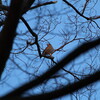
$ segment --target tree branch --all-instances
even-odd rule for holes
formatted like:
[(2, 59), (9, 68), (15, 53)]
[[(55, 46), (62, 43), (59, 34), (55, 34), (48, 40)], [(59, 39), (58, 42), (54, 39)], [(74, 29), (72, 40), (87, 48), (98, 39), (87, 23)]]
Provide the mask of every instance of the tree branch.
[(35, 1), (36, 0), (24, 0), (23, 7), (23, 9), (22, 14), (26, 13), (30, 8), (31, 6)]
[(36, 33), (34, 32), (33, 31), (30, 27), (29, 25), (23, 17), (20, 17), (20, 18), (26, 26), (31, 34), (32, 34), (33, 37), (35, 37), (35, 43), (37, 46), (38, 51), (40, 59), (42, 57), (39, 44), (38, 43), (38, 37)]
[[(81, 13), (70, 3), (66, 0), (62, 0), (76, 11), (76, 13), (77, 13), (82, 17), (88, 20), (97, 19), (99, 19), (100, 17), (100, 16), (97, 16), (87, 17), (83, 15), (85, 8), (84, 6), (84, 8), (82, 13)], [(85, 7), (89, 1), (90, 0), (87, 0), (86, 4), (85, 2)]]
[(53, 4), (57, 3), (57, 1), (49, 1), (51, 2), (42, 3), (44, 4), (39, 4), (30, 8), (29, 10), (30, 10), (43, 6)]
[(78, 90), (83, 88), (88, 85), (97, 81), (100, 81), (100, 71), (98, 71), (85, 78), (77, 82), (70, 84), (67, 85), (62, 88), (55, 91), (50, 92), (42, 94), (35, 95), (28, 97), (18, 97), (16, 94), (16, 97), (5, 98), (1, 98), (1, 100), (43, 100), (41, 99), (46, 100), (51, 100), (62, 96), (70, 94)]
[(89, 20), (91, 19), (85, 16), (81, 13), (70, 3), (66, 0), (63, 0), (63, 1), (75, 10), (79, 15), (88, 20)]
[(6, 19), (4, 27), (1, 32), (0, 35), (0, 79), (2, 74), (2, 73), (4, 70), (5, 66), (10, 54), (11, 48), (12, 50), (13, 41), (15, 37), (16, 34), (15, 33), (19, 19), (21, 13), (21, 9), (20, 11), (22, 5), (22, 1), (24, 0), (18, 0), (16, 1), (12, 0), (11, 5), (9, 9), (7, 18)]
[[(65, 69), (66, 68), (61, 68), (62, 70), (68, 73), (78, 80), (80, 80), (78, 77), (71, 72)], [(52, 59), (51, 59), (53, 63), (55, 63), (57, 67), (58, 63), (57, 63)]]
[[(99, 25), (94, 21), (92, 20), (99, 19), (100, 17), (100, 16), (95, 16), (87, 17), (83, 15), (85, 8), (85, 7), (84, 8), (82, 13), (81, 13), (70, 3), (66, 0), (62, 0), (76, 11), (76, 13), (77, 13), (82, 17), (88, 20), (90, 20), (95, 23), (98, 28), (100, 29)], [(86, 5), (84, 5), (86, 6), (89, 0), (87, 0)]]
[[(40, 84), (44, 81), (48, 79), (50, 79), (51, 76), (57, 72), (66, 65), (68, 64), (73, 60), (82, 54), (86, 52), (96, 46), (100, 44), (100, 38), (98, 39), (97, 39), (91, 42), (85, 43), (77, 48), (69, 54), (63, 59), (59, 62), (57, 66), (56, 65), (50, 69), (50, 70), (46, 72), (42, 75), (40, 75), (42, 76), (34, 80), (31, 81), (31, 82), (24, 84), (26, 85), (21, 86), (17, 89), (9, 93), (5, 96), (2, 98), (6, 98), (4, 99), (9, 98), (11, 100), (10, 98), (13, 97), (11, 98), (18, 96), (16, 97), (20, 97), (22, 94), (24, 92), (34, 87), (39, 85)], [(92, 80), (93, 82), (98, 80), (99, 78), (100, 80), (100, 71), (99, 74), (97, 71), (96, 76), (98, 74), (99, 76), (98, 76)], [(87, 85), (91, 83), (91, 79), (89, 83), (87, 83)], [(85, 86), (85, 82), (84, 84), (81, 85)], [(71, 89), (76, 89), (76, 88), (75, 86), (74, 88)], [(79, 82), (82, 83), (82, 81)], [(79, 89), (79, 87), (77, 88), (78, 89)], [(66, 89), (66, 91), (65, 94), (67, 91)], [(88, 80), (87, 78), (86, 80)], [(69, 87), (68, 85), (67, 87)]]
[(86, 0), (85, 5), (84, 3), (84, 7), (82, 11), (82, 13), (83, 15), (88, 4), (89, 0)]

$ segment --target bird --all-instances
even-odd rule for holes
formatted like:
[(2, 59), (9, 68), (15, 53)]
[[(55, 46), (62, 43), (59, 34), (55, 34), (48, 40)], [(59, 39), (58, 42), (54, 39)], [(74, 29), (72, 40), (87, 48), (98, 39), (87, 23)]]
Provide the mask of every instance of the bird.
[(52, 58), (52, 55), (54, 52), (55, 51), (53, 47), (49, 42), (47, 45), (47, 46), (42, 53), (42, 56), (51, 56)]

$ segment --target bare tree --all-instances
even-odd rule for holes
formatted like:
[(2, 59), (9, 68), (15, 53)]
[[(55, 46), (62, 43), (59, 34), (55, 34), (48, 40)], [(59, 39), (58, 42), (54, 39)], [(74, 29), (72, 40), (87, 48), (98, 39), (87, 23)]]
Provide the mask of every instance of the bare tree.
[[(81, 97), (88, 100), (93, 99), (95, 94), (96, 88), (95, 84), (90, 84), (97, 81), (100, 79), (100, 72), (98, 71), (100, 67), (99, 56), (100, 58), (100, 49), (98, 45), (100, 44), (100, 34), (99, 36), (100, 29), (98, 21), (100, 17), (97, 12), (96, 7), (99, 1), (94, 1), (88, 0), (84, 1), (71, 0), (71, 2), (66, 0), (59, 1), (55, 1), (35, 0), (11, 0), (11, 4), (9, 6), (9, 1), (7, 0), (4, 1), (0, 0), (0, 30), (1, 30), (0, 35), (0, 73), (2, 85), (5, 84), (9, 87), (9, 86), (14, 90), (1, 98), (1, 100), (22, 100), (45, 99), (45, 100), (57, 98), (70, 94), (70, 99), (74, 100), (72, 99), (80, 100)], [(7, 83), (11, 79), (13, 81), (13, 77), (20, 83), (18, 84), (19, 88), (15, 89), (12, 85), (14, 83)], [(21, 86), (23, 81), (28, 82)], [(50, 45), (51, 48), (47, 49)], [(79, 90), (84, 87), (85, 89)], [(22, 97), (23, 94), (26, 97)], [(46, 44), (48, 46), (46, 49)], [(32, 89), (29, 91), (27, 90)]]

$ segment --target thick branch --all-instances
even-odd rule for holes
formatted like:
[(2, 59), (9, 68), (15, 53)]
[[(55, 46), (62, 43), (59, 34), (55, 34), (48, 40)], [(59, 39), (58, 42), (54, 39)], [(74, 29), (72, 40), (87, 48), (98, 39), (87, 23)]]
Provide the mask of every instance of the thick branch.
[(7, 16), (5, 24), (3, 29), (0, 34), (0, 78), (5, 67), (7, 61), (9, 57), (11, 49), (12, 49), (13, 42), (15, 35), (16, 28), (19, 20), (20, 12), (22, 11), (20, 11), (22, 3), (23, 0), (18, 0), (16, 1), (12, 0), (11, 5), (8, 12), (8, 16)]
[[(39, 85), (40, 84), (45, 80), (50, 79), (50, 75), (51, 77), (53, 75), (66, 65), (68, 64), (73, 60), (82, 54), (86, 52), (96, 46), (100, 44), (100, 38), (98, 39), (97, 39), (91, 42), (85, 43), (77, 48), (72, 52), (69, 54), (63, 59), (59, 62), (57, 66), (55, 66), (48, 71), (40, 77), (35, 80), (30, 81), (32, 82), (27, 83), (24, 85), (13, 91), (5, 96), (3, 97), (5, 98), (9, 98), (18, 96), (17, 97), (19, 96), (24, 92), (34, 87)], [(100, 73), (99, 71), (98, 75), (99, 73), (99, 76), (100, 76)], [(96, 80), (98, 80), (98, 78), (96, 78)]]
[(0, 5), (0, 11), (4, 10), (8, 11), (9, 7), (5, 6), (1, 4)]
[[(47, 93), (36, 95), (28, 97), (21, 97), (23, 98), (19, 97), (16, 96), (16, 99), (15, 97), (11, 97), (10, 100), (43, 100), (41, 99), (46, 100), (51, 100), (62, 96), (70, 94), (82, 88), (83, 88), (88, 85), (95, 82), (100, 80), (100, 71), (97, 71), (99, 72), (94, 72), (96, 73), (92, 74), (89, 76), (79, 81), (68, 85), (63, 87), (64, 88), (62, 88), (58, 90)], [(6, 99), (3, 98), (3, 99), (0, 100), (9, 100), (9, 98)]]

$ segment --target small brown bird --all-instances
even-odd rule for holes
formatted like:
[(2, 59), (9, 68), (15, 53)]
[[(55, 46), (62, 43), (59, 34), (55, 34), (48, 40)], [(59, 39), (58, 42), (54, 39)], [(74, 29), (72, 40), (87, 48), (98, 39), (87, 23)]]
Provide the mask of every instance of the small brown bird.
[(47, 44), (47, 46), (44, 51), (43, 50), (42, 56), (51, 56), (52, 58), (52, 55), (54, 52), (55, 51), (51, 44), (49, 44), (51, 43)]

